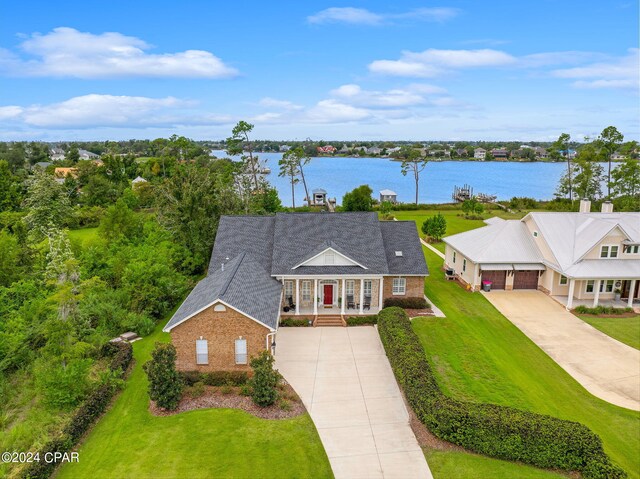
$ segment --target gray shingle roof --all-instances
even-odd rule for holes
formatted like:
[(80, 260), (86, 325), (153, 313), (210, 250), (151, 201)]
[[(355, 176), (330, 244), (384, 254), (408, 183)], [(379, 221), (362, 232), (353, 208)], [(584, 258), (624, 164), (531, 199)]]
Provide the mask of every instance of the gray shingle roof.
[(223, 271), (220, 267), (217, 271), (209, 271), (209, 275), (200, 281), (185, 300), (164, 328), (166, 332), (217, 300), (221, 300), (232, 307), (264, 324), (275, 331), (279, 315), (281, 284), (270, 276), (257, 259), (253, 258), (250, 254), (243, 252), (226, 262)]
[[(366, 270), (360, 268), (360, 273), (377, 274), (386, 274), (388, 270), (382, 237), (377, 214), (372, 212), (351, 212), (349, 213), (278, 213), (276, 217), (271, 271), (273, 275), (296, 275), (309, 274), (299, 268), (292, 270), (293, 267), (316, 254), (319, 246), (330, 240), (338, 251), (367, 268)], [(325, 274), (316, 268), (314, 274)]]
[[(419, 237), (417, 231), (415, 222), (411, 221), (391, 221), (379, 223), (382, 234), (389, 274), (396, 274), (429, 275), (428, 271)], [(402, 256), (396, 256), (395, 251), (402, 251)]]

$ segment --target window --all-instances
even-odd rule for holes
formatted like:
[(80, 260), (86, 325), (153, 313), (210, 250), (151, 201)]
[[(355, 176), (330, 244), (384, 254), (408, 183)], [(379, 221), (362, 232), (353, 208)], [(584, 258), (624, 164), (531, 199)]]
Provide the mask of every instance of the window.
[(196, 340), (196, 364), (200, 365), (204, 365), (208, 364), (208, 344), (207, 340), (199, 339), (201, 340)]
[(614, 280), (607, 280), (605, 281), (601, 281), (600, 286), (600, 292), (606, 292), (608, 293), (613, 292), (614, 284)]
[(452, 260), (455, 265), (456, 262), (456, 251), (454, 251), (453, 254)]
[(567, 285), (568, 281), (567, 277), (563, 275), (561, 275), (559, 279), (559, 284), (562, 285)]
[(406, 279), (404, 278), (393, 278), (392, 289), (392, 294), (395, 295), (405, 295), (406, 291)]
[(640, 251), (640, 245), (626, 245), (624, 248), (624, 253), (629, 254), (638, 254)]
[(246, 339), (239, 338), (235, 340), (235, 364), (247, 364), (247, 346)]
[(397, 257), (401, 257), (403, 256), (403, 252), (401, 251), (395, 251), (395, 256)]
[(303, 281), (302, 284), (302, 300), (305, 301), (310, 301), (311, 299), (311, 282), (309, 281)]
[(285, 281), (285, 289), (284, 287), (285, 293), (285, 298), (289, 297), (293, 297), (293, 281)]
[(463, 264), (462, 271), (465, 272), (466, 272), (466, 259), (463, 259)]
[(346, 283), (346, 295), (354, 295), (354, 280), (347, 280)]
[(609, 246), (601, 246), (601, 250), (600, 255), (601, 258), (607, 258), (609, 255)]
[(372, 293), (372, 281), (370, 280), (365, 280), (364, 283), (364, 296), (368, 296), (370, 297)]
[(324, 256), (325, 260), (326, 261), (324, 261), (326, 265), (330, 265), (335, 264), (335, 255), (333, 251), (326, 251)]
[(616, 245), (610, 247), (610, 252), (609, 257), (614, 258), (616, 258), (618, 255), (618, 246)]
[(538, 237), (538, 233), (537, 231), (533, 231), (533, 235), (534, 237)]
[(617, 258), (618, 256), (618, 246), (616, 245), (603, 245), (602, 247), (601, 245), (600, 257), (603, 258)]
[(586, 284), (585, 292), (588, 293), (593, 293), (594, 291), (594, 280), (588, 280)]

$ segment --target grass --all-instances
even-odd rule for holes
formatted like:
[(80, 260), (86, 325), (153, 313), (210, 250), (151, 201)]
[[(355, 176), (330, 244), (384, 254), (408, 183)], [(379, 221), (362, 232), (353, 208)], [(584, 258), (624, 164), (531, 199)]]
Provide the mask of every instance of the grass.
[(86, 248), (99, 239), (97, 226), (92, 228), (86, 228), (71, 230), (70, 229), (68, 233), (70, 241), (79, 243), (82, 249)]
[[(412, 320), (414, 327), (437, 374), (441, 387), (446, 394), (459, 399), (512, 406), (585, 424), (601, 437), (606, 451), (612, 459), (626, 470), (630, 478), (640, 478), (640, 413), (618, 407), (594, 397), (589, 393), (500, 313), (479, 293), (468, 293), (454, 283), (448, 282), (437, 272), (442, 266), (442, 260), (423, 247), (432, 276), (426, 279), (426, 295), (446, 314), (446, 318), (421, 318)], [(477, 469), (488, 459), (480, 457), (460, 459), (459, 452), (429, 452), (434, 458), (433, 470), (437, 477), (478, 478)], [(500, 477), (497, 471), (488, 468), (490, 477)], [(524, 477), (519, 474), (505, 473), (504, 477)], [(541, 471), (536, 477), (545, 477)]]
[(169, 336), (158, 327), (152, 335), (134, 344), (135, 364), (125, 388), (112, 407), (97, 424), (78, 449), (81, 462), (63, 464), (56, 478), (101, 477), (172, 478), (280, 477), (284, 478), (305, 477), (330, 478), (332, 474), (328, 459), (309, 415), (286, 420), (266, 420), (257, 418), (242, 411), (226, 409), (205, 409), (164, 417), (152, 416), (148, 410), (147, 380), (141, 365), (148, 360), (155, 341), (169, 341)]
[(585, 315), (577, 315), (583, 320), (600, 331), (617, 340), (637, 349), (640, 349), (640, 315), (629, 317), (601, 317)]

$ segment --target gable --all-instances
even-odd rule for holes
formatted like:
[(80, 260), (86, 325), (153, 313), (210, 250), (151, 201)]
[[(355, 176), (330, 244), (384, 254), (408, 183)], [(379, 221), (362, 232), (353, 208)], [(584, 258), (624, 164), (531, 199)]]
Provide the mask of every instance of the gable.
[(291, 269), (295, 269), (301, 266), (358, 266), (367, 270), (367, 268), (331, 247), (326, 248), (326, 249), (297, 265)]

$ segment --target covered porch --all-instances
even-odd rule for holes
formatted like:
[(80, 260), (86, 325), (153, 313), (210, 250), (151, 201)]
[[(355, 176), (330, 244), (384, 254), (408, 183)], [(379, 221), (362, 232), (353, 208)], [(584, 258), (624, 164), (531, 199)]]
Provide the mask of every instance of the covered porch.
[(567, 309), (571, 309), (581, 305), (589, 307), (606, 306), (621, 307), (619, 308), (632, 307), (640, 305), (640, 279), (578, 279), (570, 278), (568, 281), (567, 295), (559, 295), (551, 294), (554, 299), (564, 305)]
[(332, 278), (324, 276), (323, 277), (283, 278), (283, 293), (280, 313), (284, 316), (340, 316), (376, 314), (382, 309), (384, 281), (382, 276), (370, 277), (336, 277)]

